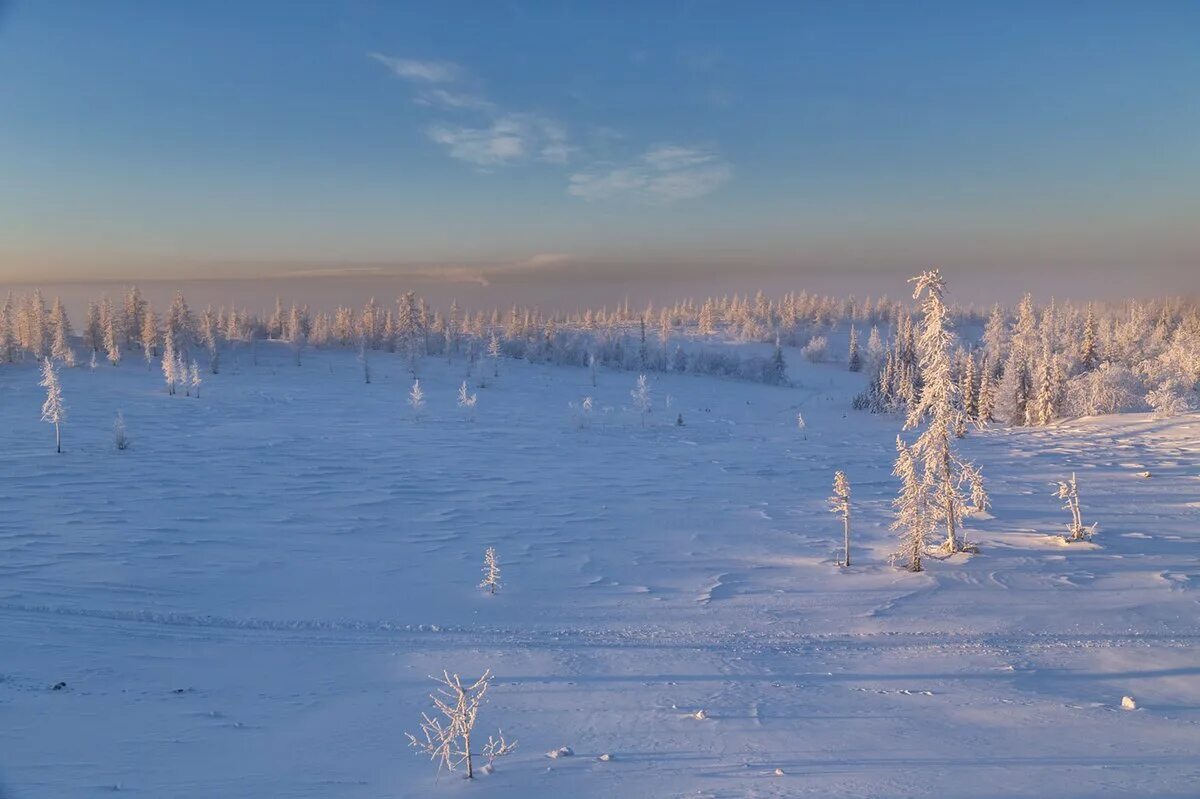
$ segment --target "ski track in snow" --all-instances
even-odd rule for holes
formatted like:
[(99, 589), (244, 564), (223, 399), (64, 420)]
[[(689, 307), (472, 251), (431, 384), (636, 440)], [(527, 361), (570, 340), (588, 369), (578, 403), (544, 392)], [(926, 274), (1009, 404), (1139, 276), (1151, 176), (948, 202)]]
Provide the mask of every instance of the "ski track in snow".
[[(1200, 414), (1162, 421), (1139, 415), (1067, 422), (1039, 430), (978, 430), (958, 445), (984, 469), (995, 507), (966, 526), (982, 554), (932, 562), (920, 576), (888, 568), (892, 446), (900, 421), (847, 410), (863, 377), (788, 355), (799, 388), (784, 389), (692, 376), (650, 376), (656, 399), (674, 398), (645, 430), (628, 406), (635, 375), (604, 372), (593, 389), (586, 371), (503, 361), (500, 378), (480, 393), (476, 423), (461, 419), (453, 402), (463, 367), (428, 359), (422, 368), (427, 417), (414, 422), (403, 399), (411, 381), (398, 358), (379, 353), (367, 387), (351, 352), (311, 352), (297, 369), (284, 348), (263, 344), (258, 368), (243, 354), (205, 382), (203, 399), (167, 398), (144, 365), (63, 370), (66, 455), (55, 456), (36, 412), (40, 399), (33, 365), (0, 370), (0, 420), (8, 432), (0, 463), (0, 795), (7, 799), (125, 794), (159, 797), (421, 797), (466, 791), (403, 748), (403, 734), (418, 722), (433, 673), (498, 674), (480, 725), (520, 739), (520, 749), (470, 790), (492, 797), (1030, 796), (1193, 796), (1200, 781)], [(1064, 519), (1050, 482), (1078, 472), (1085, 521), (1101, 524), (1094, 546), (1061, 546)], [(836, 468), (850, 477), (855, 511), (854, 566), (839, 570), (841, 527), (824, 503)], [(483, 548), (498, 548), (506, 584), (495, 598), (476, 590)], [(107, 435), (115, 410), (123, 410), (134, 448), (113, 453)], [(590, 394), (598, 407), (586, 430), (573, 429), (566, 406)], [(566, 745), (577, 755), (552, 761), (542, 753)], [(1136, 696), (1138, 711), (1118, 709), (1124, 694)]]

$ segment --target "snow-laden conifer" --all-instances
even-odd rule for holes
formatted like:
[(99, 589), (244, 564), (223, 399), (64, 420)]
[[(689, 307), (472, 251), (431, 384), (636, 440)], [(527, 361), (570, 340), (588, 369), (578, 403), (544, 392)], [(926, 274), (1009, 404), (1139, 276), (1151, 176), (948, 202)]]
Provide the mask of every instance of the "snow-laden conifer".
[(484, 563), (482, 571), (483, 575), (483, 579), (479, 585), (480, 588), (484, 588), (491, 594), (495, 594), (501, 586), (500, 577), (501, 570), (498, 556), (494, 547), (488, 547), (485, 552)]
[(901, 480), (901, 490), (892, 503), (895, 517), (890, 528), (897, 533), (899, 545), (893, 559), (909, 571), (918, 572), (923, 569), (923, 562), (930, 526), (927, 510), (927, 486), (918, 473), (917, 463), (912, 451), (898, 435), (896, 441), (897, 456), (892, 473)]
[(188, 372), (188, 377), (191, 388), (196, 398), (200, 398), (200, 388), (202, 381), (201, 373), (197, 363), (193, 358), (190, 364)]
[(916, 342), (923, 387), (918, 400), (909, 407), (905, 428), (910, 429), (926, 425), (911, 448), (914, 456), (922, 462), (924, 480), (929, 484), (926, 511), (933, 525), (944, 526), (946, 537), (942, 550), (947, 555), (964, 549), (959, 533), (962, 517), (974, 510), (960, 489), (969, 474), (978, 478), (978, 471), (958, 457), (952, 448), (951, 439), (960, 420), (961, 411), (956, 400), (957, 388), (952, 374), (950, 352), (953, 336), (949, 329), (944, 301), (944, 282), (935, 268), (911, 280), (917, 285), (912, 298), (921, 301), (923, 311), (920, 335)]
[(491, 358), (493, 367), (493, 377), (498, 377), (498, 364), (502, 353), (499, 340), (497, 334), (493, 331), (490, 335), (487, 350), (488, 357)]
[(66, 421), (66, 409), (64, 403), (58, 375), (51, 357), (44, 357), (42, 367), (42, 378), (39, 384), (46, 389), (46, 398), (41, 409), (41, 420), (54, 426), (56, 441), (56, 452), (61, 453), (61, 425)]
[(850, 328), (849, 341), (848, 366), (849, 371), (854, 372), (862, 371), (863, 361), (859, 351), (858, 337), (857, 328), (852, 324)]

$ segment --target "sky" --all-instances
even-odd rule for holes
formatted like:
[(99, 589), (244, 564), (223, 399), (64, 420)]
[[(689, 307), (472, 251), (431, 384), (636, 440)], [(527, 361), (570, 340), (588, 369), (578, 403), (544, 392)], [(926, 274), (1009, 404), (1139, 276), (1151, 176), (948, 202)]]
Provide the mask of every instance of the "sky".
[(1200, 3), (419, 2), (97, 2), (0, 0), (0, 282), (407, 275), (422, 280), (484, 284), (507, 278), (572, 281), (706, 280), (763, 274), (784, 278), (904, 274), (931, 265), (973, 276), (1124, 278), (1163, 291), (1200, 291)]

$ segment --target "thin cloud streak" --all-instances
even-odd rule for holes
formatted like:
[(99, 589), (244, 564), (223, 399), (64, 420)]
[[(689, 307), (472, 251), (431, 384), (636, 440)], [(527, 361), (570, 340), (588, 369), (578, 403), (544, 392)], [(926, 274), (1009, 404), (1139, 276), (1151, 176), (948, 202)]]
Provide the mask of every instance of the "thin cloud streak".
[[(571, 143), (565, 124), (550, 116), (540, 113), (508, 110), (482, 95), (431, 84), (456, 84), (466, 80), (466, 71), (452, 62), (412, 60), (373, 53), (369, 56), (383, 64), (402, 80), (421, 85), (413, 99), (416, 104), (452, 113), (475, 115), (475, 122), (436, 121), (424, 129), (430, 140), (444, 148), (448, 156), (486, 171), (493, 168), (532, 163), (563, 165), (579, 160), (580, 149)], [(704, 197), (716, 191), (733, 177), (733, 167), (711, 148), (666, 144), (653, 147), (628, 164), (597, 162), (568, 176), (567, 194), (588, 201), (627, 198), (650, 204), (667, 204)]]
[(635, 163), (604, 169), (596, 169), (571, 174), (567, 193), (585, 200), (598, 201), (621, 197), (632, 197), (649, 203), (667, 203), (698, 198), (711, 194), (733, 177), (733, 167), (713, 151), (708, 148), (673, 145), (662, 145), (649, 149)]
[(437, 61), (426, 61), (392, 57), (377, 53), (369, 53), (368, 56), (389, 68), (396, 76), (411, 82), (422, 83), (451, 83), (461, 79), (463, 72), (461, 67), (451, 62)]

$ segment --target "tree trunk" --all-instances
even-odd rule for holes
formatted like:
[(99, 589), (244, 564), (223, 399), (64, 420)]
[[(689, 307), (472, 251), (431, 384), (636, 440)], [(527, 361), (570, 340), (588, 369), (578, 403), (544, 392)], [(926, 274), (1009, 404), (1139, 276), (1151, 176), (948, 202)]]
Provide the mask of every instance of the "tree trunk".
[(59, 423), (55, 422), (56, 444), (56, 452), (61, 454), (61, 439), (60, 428)]
[(844, 566), (849, 567), (850, 565), (850, 518), (849, 511), (848, 508), (844, 516)]

